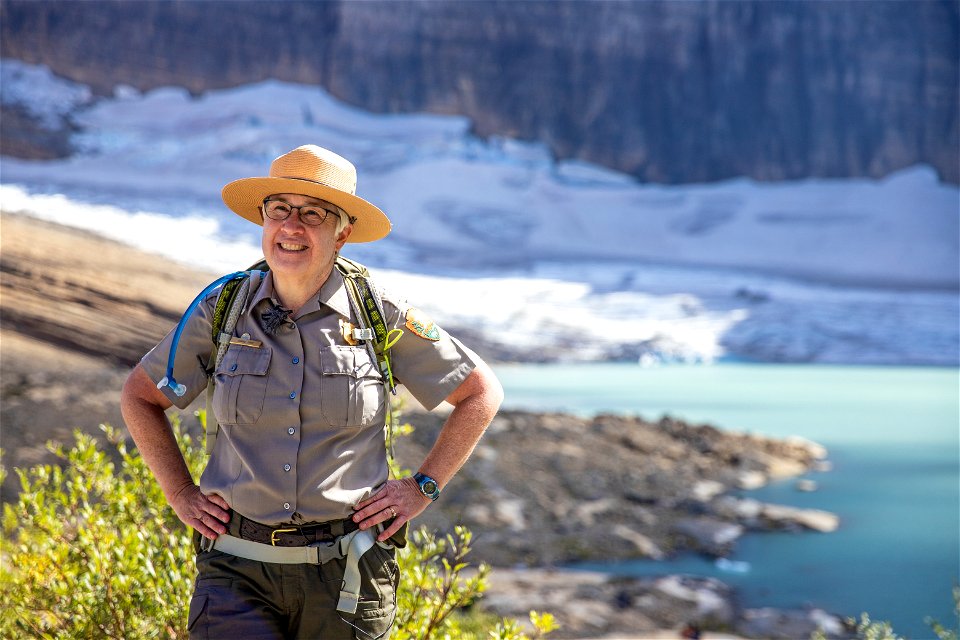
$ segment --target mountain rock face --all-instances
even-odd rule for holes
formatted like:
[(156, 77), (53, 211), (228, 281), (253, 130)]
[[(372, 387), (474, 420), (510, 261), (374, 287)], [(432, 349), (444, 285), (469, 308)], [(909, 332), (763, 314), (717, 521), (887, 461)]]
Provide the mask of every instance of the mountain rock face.
[(120, 83), (143, 89), (178, 84), (196, 92), (273, 78), (322, 86), (341, 99), (370, 111), (454, 113), (470, 116), (479, 135), (503, 135), (544, 141), (558, 157), (586, 160), (627, 172), (643, 180), (670, 183), (711, 181), (737, 176), (774, 180), (808, 177), (880, 176), (917, 162), (934, 165), (943, 180), (958, 183), (958, 40), (960, 5), (956, 0), (923, 0), (915, 2), (722, 2), (453, 1), (277, 2), (223, 0), (219, 2), (3, 0), (0, 4), (0, 50), (3, 56), (49, 66), (54, 72), (109, 94)]

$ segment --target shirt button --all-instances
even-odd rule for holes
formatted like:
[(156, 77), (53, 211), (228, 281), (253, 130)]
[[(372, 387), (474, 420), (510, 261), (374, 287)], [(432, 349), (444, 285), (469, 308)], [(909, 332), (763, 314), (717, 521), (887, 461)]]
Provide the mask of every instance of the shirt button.
[(294, 364), (298, 364), (300, 361), (299, 357), (295, 357), (292, 359), (292, 363)]
[(237, 364), (232, 364), (230, 368), (230, 371), (234, 371), (236, 370), (238, 366)]
[(285, 464), (284, 467), (284, 471), (285, 471), (289, 472), (291, 469), (292, 468), (290, 464)]
[(296, 430), (295, 429), (294, 427), (289, 427), (288, 430), (287, 429), (289, 435), (294, 435)]
[(295, 399), (297, 394), (295, 393), (297, 392), (291, 392), (289, 396), (290, 399)]
[(290, 503), (285, 503), (284, 502), (283, 507), (285, 510), (290, 510), (291, 506)]

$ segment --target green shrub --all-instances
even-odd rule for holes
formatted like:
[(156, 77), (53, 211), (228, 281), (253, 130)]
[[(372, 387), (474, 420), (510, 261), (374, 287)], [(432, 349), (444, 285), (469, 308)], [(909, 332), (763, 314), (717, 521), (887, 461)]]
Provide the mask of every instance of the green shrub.
[[(16, 503), (4, 505), (2, 563), (0, 567), (0, 638), (187, 638), (186, 619), (195, 570), (190, 531), (177, 519), (139, 453), (126, 447), (118, 430), (103, 426), (113, 451), (103, 451), (93, 437), (77, 432), (73, 448), (50, 447), (61, 459), (61, 466), (45, 465), (17, 471), (23, 488)], [(400, 609), (393, 637), (398, 640), (440, 638), (519, 640), (529, 637), (517, 622), (482, 616), (484, 628), (478, 628), (476, 615), (462, 616), (459, 611), (477, 601), (484, 589), (488, 568), (482, 565), (468, 577), (465, 573), (471, 535), (465, 528), (459, 528), (452, 534), (440, 539), (423, 529), (414, 533), (410, 545), (398, 555), (403, 577), (398, 598)], [(174, 422), (174, 429), (191, 472), (198, 477), (204, 463), (203, 449)], [(530, 613), (534, 637), (543, 636), (556, 626), (551, 615)]]
[[(490, 637), (501, 640), (527, 638), (516, 621), (495, 619), (492, 615), (474, 614), (463, 615), (461, 611), (470, 609), (484, 591), (489, 567), (482, 563), (470, 577), (463, 575), (470, 565), (463, 561), (470, 550), (471, 532), (464, 527), (457, 526), (453, 534), (439, 539), (424, 528), (414, 532), (407, 547), (398, 557), (403, 576), (398, 598), (399, 610), (394, 638), (398, 640), (437, 638), (469, 638)], [(558, 627), (552, 615), (530, 612), (530, 621), (536, 638), (542, 637)]]
[[(195, 567), (189, 531), (166, 505), (162, 492), (137, 452), (128, 450), (115, 429), (103, 427), (118, 456), (116, 461), (100, 448), (93, 437), (77, 432), (75, 446), (67, 452), (60, 446), (50, 448), (62, 459), (63, 466), (45, 465), (18, 471), (23, 489), (16, 504), (5, 505), (3, 524), (5, 542), (0, 580), (0, 636), (50, 638), (186, 638), (186, 618)], [(192, 470), (198, 470), (201, 454), (186, 435), (180, 434)]]

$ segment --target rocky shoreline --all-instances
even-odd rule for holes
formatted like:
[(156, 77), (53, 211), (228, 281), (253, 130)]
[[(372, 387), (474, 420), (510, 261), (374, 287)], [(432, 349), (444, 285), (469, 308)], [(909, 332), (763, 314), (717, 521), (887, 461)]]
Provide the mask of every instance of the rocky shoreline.
[[(495, 566), (482, 607), (523, 618), (529, 609), (552, 611), (564, 626), (552, 638), (641, 638), (678, 637), (681, 625), (694, 620), (711, 632), (703, 637), (805, 638), (819, 625), (833, 638), (847, 634), (837, 618), (821, 611), (748, 610), (741, 607), (733, 589), (718, 580), (683, 576), (631, 579), (565, 569), (571, 562), (641, 558), (662, 559), (689, 552), (723, 559), (744, 533), (776, 530), (831, 531), (839, 525), (835, 514), (760, 503), (741, 493), (772, 480), (824, 470), (825, 449), (804, 440), (776, 440), (663, 418), (656, 422), (610, 414), (584, 418), (561, 414), (502, 411), (470, 460), (443, 496), (417, 523), (445, 531), (462, 522), (474, 532), (472, 560)], [(74, 428), (96, 434), (100, 421), (120, 425), (119, 390), (129, 366), (171, 326), (199, 289), (214, 278), (100, 237), (21, 216), (3, 214), (0, 265), (0, 339), (2, 447), (6, 469), (53, 461), (43, 445), (49, 439), (70, 443)], [(443, 421), (443, 412), (426, 413), (410, 403), (403, 414), (416, 430), (397, 444), (400, 463), (414, 468)], [(1, 491), (4, 502), (17, 495), (16, 475), (10, 473)]]
[[(630, 633), (653, 638), (659, 629), (677, 629), (692, 621), (706, 629), (757, 638), (806, 638), (819, 627), (830, 637), (848, 636), (841, 618), (818, 609), (792, 611), (743, 608), (731, 587), (716, 579), (675, 575), (634, 578), (564, 568), (579, 561), (612, 562), (641, 558), (659, 560), (693, 552), (723, 561), (744, 533), (788, 530), (826, 532), (836, 530), (840, 519), (835, 514), (760, 502), (739, 493), (771, 481), (828, 469), (824, 447), (801, 439), (778, 440), (722, 431), (708, 425), (693, 425), (666, 417), (654, 423), (633, 417), (606, 415), (584, 418), (563, 414), (501, 411), (472, 457), (436, 505), (421, 516), (418, 523), (443, 531), (462, 523), (474, 532), (472, 559), (495, 566), (485, 606), (501, 614), (521, 617), (529, 608), (554, 611), (564, 626), (556, 638), (598, 637)], [(442, 423), (443, 415), (407, 412), (415, 433), (398, 443), (398, 459), (411, 465), (420, 459)]]
[(686, 624), (695, 623), (710, 640), (753, 638), (772, 640), (807, 640), (818, 628), (829, 638), (854, 638), (855, 634), (845, 621), (833, 614), (817, 608), (803, 609), (743, 608), (733, 588), (718, 579), (686, 575), (666, 575), (643, 578), (624, 578), (602, 573), (544, 569), (497, 569), (492, 572), (484, 606), (502, 615), (523, 619), (530, 609), (553, 611), (564, 626), (550, 637), (557, 638), (595, 638), (643, 640), (680, 637), (680, 631)]
[[(802, 440), (779, 440), (722, 431), (708, 425), (692, 425), (667, 417), (653, 423), (634, 417), (607, 415), (584, 418), (563, 414), (501, 411), (443, 501), (423, 515), (424, 523), (443, 529), (459, 522), (483, 534), (475, 538), (475, 554), (495, 566), (557, 566), (576, 561), (610, 561), (640, 558), (662, 559), (690, 551), (714, 557), (727, 556), (740, 536), (749, 531), (796, 530), (835, 531), (840, 519), (828, 512), (765, 504), (736, 494), (744, 488), (755, 488), (772, 479), (796, 476), (817, 468), (827, 455), (821, 446)], [(409, 416), (415, 430), (409, 439), (400, 443), (398, 458), (416, 464), (441, 426), (443, 415), (416, 413)]]

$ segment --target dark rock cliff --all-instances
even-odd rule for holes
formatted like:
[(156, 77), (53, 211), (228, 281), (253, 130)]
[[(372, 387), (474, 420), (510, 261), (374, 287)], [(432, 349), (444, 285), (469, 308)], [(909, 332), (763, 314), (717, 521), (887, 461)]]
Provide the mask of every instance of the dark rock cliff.
[(269, 78), (322, 85), (341, 99), (376, 112), (422, 111), (468, 115), (480, 135), (501, 134), (545, 141), (559, 157), (583, 159), (626, 171), (644, 180), (664, 182), (707, 181), (742, 175), (771, 180), (815, 176), (878, 176), (920, 162), (935, 166), (945, 180), (958, 183), (958, 38), (960, 6), (956, 0), (795, 2), (668, 2), (492, 1), (306, 2), (218, 1), (67, 2), (6, 0), (0, 2), (0, 50), (3, 56), (48, 65), (57, 73), (109, 93), (118, 82), (144, 89), (175, 83), (196, 92)]

